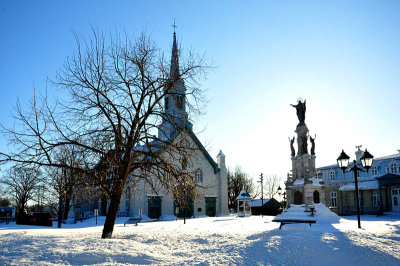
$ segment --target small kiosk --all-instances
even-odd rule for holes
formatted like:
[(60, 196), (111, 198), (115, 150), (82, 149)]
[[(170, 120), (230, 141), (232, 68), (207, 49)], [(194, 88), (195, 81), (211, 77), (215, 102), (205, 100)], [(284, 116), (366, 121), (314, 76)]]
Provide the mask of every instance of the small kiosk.
[(243, 189), (239, 194), (240, 195), (236, 198), (237, 204), (237, 211), (238, 217), (252, 216), (251, 215), (251, 207), (249, 203), (252, 199), (250, 195)]

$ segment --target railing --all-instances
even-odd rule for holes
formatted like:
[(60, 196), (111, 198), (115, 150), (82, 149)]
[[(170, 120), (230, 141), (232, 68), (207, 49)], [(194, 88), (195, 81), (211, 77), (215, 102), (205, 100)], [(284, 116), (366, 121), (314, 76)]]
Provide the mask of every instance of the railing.
[[(360, 214), (377, 214), (378, 212), (378, 206), (360, 206)], [(341, 214), (344, 215), (352, 215), (357, 213), (357, 210), (355, 206), (343, 206)]]

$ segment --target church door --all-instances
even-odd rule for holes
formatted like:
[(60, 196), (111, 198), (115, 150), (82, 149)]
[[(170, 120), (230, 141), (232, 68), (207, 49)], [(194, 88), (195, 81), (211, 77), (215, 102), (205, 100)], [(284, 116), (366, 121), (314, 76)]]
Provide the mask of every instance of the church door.
[(313, 193), (313, 199), (314, 203), (320, 203), (320, 200), (319, 193), (316, 189)]
[(154, 219), (158, 219), (161, 215), (161, 204), (162, 198), (160, 197), (149, 197), (148, 200), (148, 214), (149, 218)]
[(216, 198), (214, 197), (207, 197), (206, 199), (205, 197), (206, 209), (206, 215), (210, 217), (215, 217), (216, 215)]
[(303, 204), (303, 195), (300, 191), (296, 191), (294, 194), (294, 204)]
[(182, 218), (185, 216), (187, 218), (189, 218), (193, 216), (194, 214), (194, 208), (193, 199), (191, 198), (189, 198), (186, 203), (185, 206), (180, 206), (175, 200), (174, 203), (174, 210), (177, 210), (178, 207), (178, 212), (177, 217)]

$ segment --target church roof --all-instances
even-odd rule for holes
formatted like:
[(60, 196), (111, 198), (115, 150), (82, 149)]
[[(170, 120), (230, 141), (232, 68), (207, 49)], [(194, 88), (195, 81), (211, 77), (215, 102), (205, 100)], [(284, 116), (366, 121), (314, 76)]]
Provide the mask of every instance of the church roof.
[[(219, 170), (218, 165), (213, 159), (205, 148), (192, 130), (192, 129), (186, 126), (185, 127), (182, 131), (185, 132), (189, 133), (188, 134), (199, 148), (207, 160), (213, 168), (214, 169), (214, 173), (217, 173)], [(179, 135), (178, 133), (174, 139)]]

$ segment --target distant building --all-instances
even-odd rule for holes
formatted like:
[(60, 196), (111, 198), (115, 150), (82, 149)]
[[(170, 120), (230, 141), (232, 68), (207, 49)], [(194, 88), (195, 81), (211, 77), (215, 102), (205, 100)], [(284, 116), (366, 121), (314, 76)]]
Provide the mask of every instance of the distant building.
[[(383, 157), (375, 158), (372, 166), (368, 172), (358, 172), (358, 178), (360, 210), (362, 214), (375, 214), (387, 211), (400, 211), (400, 151), (399, 153)], [(318, 175), (324, 182), (325, 205), (340, 215), (351, 215), (356, 213), (355, 188), (353, 172), (344, 172), (335, 164), (330, 165), (317, 168)], [(355, 153), (357, 164), (362, 169), (360, 158), (364, 153), (359, 146)]]
[[(255, 199), (250, 201), (249, 204), (251, 208), (252, 215), (261, 215), (262, 213), (265, 215), (276, 215), (280, 213), (281, 211), (281, 205), (278, 201), (273, 198), (269, 199), (265, 199)], [(263, 208), (262, 206), (263, 203)]]

